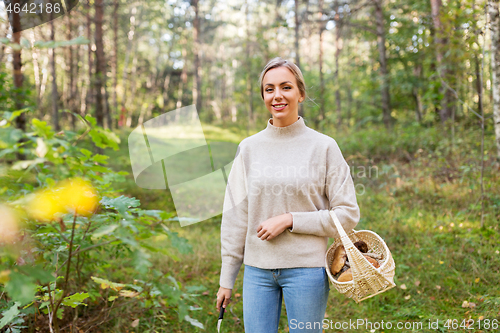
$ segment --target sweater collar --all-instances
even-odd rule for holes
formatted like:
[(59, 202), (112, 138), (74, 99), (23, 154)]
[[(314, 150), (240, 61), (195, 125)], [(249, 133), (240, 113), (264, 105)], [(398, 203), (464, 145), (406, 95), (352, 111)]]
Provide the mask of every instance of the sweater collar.
[(289, 138), (298, 135), (307, 129), (303, 117), (299, 116), (297, 121), (290, 125), (283, 127), (278, 127), (271, 124), (272, 117), (269, 119), (265, 131), (267, 133), (271, 136), (278, 138)]

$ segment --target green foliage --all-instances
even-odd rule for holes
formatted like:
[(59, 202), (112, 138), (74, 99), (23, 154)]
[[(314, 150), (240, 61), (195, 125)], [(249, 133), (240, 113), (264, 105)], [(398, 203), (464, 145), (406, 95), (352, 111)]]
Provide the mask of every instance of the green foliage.
[[(117, 150), (120, 140), (113, 132), (96, 127), (95, 119), (89, 116), (80, 119), (86, 126), (85, 132), (79, 133), (68, 131), (57, 133), (44, 121), (32, 118), (30, 131), (23, 133), (12, 128), (11, 123), (19, 113), (5, 113), (6, 123), (0, 139), (4, 149), (1, 153), (10, 169), (0, 182), (8, 186), (0, 195), (12, 207), (21, 212), (24, 237), (17, 247), (5, 247), (0, 259), (0, 290), (8, 296), (8, 302), (1, 301), (0, 310), (4, 310), (3, 325), (11, 324), (11, 330), (28, 320), (35, 320), (29, 316), (35, 307), (50, 317), (54, 312), (53, 325), (58, 327), (66, 317), (66, 313), (84, 305), (93, 312), (109, 301), (116, 303), (116, 307), (131, 301), (136, 302), (137, 311), (176, 311), (181, 315), (180, 320), (184, 320), (199, 328), (203, 328), (202, 324), (189, 316), (189, 304), (195, 304), (193, 290), (185, 289), (170, 276), (155, 269), (155, 277), (151, 280), (153, 265), (151, 261), (154, 252), (176, 260), (180, 258), (173, 252), (190, 253), (191, 248), (185, 239), (168, 229), (164, 222), (173, 217), (173, 213), (163, 211), (142, 209), (137, 199), (117, 194), (116, 183), (123, 182), (126, 171), (115, 172), (107, 166), (109, 156), (91, 152), (88, 145), (94, 145), (102, 149), (110, 148)], [(100, 206), (94, 214), (88, 217), (69, 214), (51, 223), (41, 224), (23, 212), (30, 199), (38, 189), (50, 188), (59, 181), (71, 177), (83, 177), (91, 180), (100, 195)], [(26, 161), (16, 161), (16, 155), (19, 151), (25, 155)], [(125, 283), (113, 283), (107, 280), (120, 280)], [(128, 270), (127, 274), (123, 276), (120, 270)], [(161, 243), (154, 240), (159, 237), (163, 239)], [(108, 287), (116, 293), (110, 295)], [(111, 307), (108, 311), (117, 311)]]

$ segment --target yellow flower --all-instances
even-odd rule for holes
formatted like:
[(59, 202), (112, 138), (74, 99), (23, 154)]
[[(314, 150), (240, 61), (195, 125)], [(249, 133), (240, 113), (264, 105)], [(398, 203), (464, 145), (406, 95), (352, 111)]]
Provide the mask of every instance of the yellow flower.
[(61, 204), (60, 199), (54, 189), (50, 189), (37, 192), (34, 197), (29, 203), (28, 210), (29, 214), (34, 218), (40, 221), (49, 222), (64, 214), (65, 212), (64, 206)]
[(76, 214), (82, 216), (91, 216), (96, 209), (99, 202), (97, 193), (90, 183), (80, 178), (76, 178), (66, 180), (61, 182), (54, 188), (42, 191), (36, 194), (34, 199), (30, 203), (28, 209), (30, 213), (35, 219), (43, 221), (51, 221), (65, 214), (70, 213)]
[(99, 200), (97, 193), (90, 183), (80, 178), (74, 178), (76, 179), (67, 180), (61, 183), (61, 189), (60, 193), (61, 201), (69, 212), (75, 213), (81, 216), (89, 216), (93, 214), (97, 207)]

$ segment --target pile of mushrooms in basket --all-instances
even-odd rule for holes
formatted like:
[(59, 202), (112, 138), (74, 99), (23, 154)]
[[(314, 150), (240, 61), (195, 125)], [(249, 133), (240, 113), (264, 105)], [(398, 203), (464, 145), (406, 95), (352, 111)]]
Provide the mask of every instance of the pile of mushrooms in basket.
[[(343, 245), (339, 245), (335, 250), (333, 257), (332, 263), (330, 269), (332, 276), (339, 282), (345, 282), (353, 280), (351, 269), (347, 254)], [(369, 248), (365, 242), (361, 240), (354, 243), (356, 247), (375, 268), (380, 268), (379, 260), (383, 259), (382, 255), (377, 254), (369, 252)]]

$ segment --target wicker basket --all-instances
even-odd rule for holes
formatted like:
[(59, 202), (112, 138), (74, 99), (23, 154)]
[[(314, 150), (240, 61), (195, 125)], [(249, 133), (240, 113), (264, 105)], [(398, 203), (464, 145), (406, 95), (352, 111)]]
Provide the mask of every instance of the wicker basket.
[[(395, 272), (395, 264), (390, 251), (383, 239), (375, 233), (367, 230), (353, 231), (347, 234), (341, 225), (335, 213), (331, 209), (330, 214), (338, 230), (340, 237), (331, 245), (326, 253), (325, 258), (326, 271), (331, 282), (338, 291), (348, 297), (354, 299), (357, 303), (395, 287), (393, 279)], [(330, 269), (335, 249), (342, 244), (345, 248), (351, 268), (353, 280), (346, 282), (338, 282), (331, 274)], [(352, 243), (362, 239), (368, 245), (369, 251), (384, 256), (379, 261), (380, 267), (376, 268), (370, 263)]]

